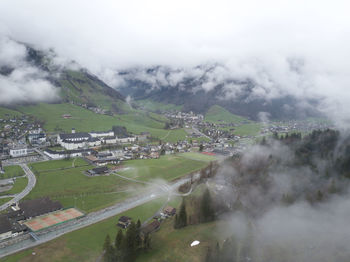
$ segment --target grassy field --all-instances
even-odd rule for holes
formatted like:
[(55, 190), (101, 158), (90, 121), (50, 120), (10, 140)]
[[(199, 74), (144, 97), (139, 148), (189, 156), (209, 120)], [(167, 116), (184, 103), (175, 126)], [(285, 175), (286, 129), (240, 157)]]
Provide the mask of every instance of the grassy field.
[[(62, 203), (64, 207), (70, 207), (75, 206), (84, 211), (89, 212), (104, 208), (125, 199), (135, 193), (143, 189), (142, 185), (128, 181), (113, 175), (107, 176), (87, 177), (83, 172), (93, 167), (85, 164), (87, 163), (78, 157), (76, 160), (72, 159), (66, 160), (53, 160), (44, 162), (34, 163), (30, 165), (37, 178), (37, 183), (35, 187), (25, 199), (35, 199), (41, 197), (48, 196), (53, 199), (58, 200)], [(212, 158), (198, 153), (189, 153), (182, 155), (163, 156), (159, 159), (137, 160), (126, 161), (124, 165), (131, 169), (120, 172), (123, 175), (145, 181), (153, 179), (160, 178), (169, 181), (185, 175), (205, 167)], [(72, 164), (75, 160), (75, 168), (72, 168)]]
[[(162, 116), (152, 113), (153, 114), (140, 111), (129, 111), (131, 113), (112, 116), (97, 114), (91, 111), (75, 105), (69, 104), (47, 104), (41, 103), (41, 104), (30, 106), (23, 106), (18, 108), (19, 111), (33, 116), (40, 120), (44, 121), (44, 128), (49, 132), (70, 132), (73, 127), (79, 132), (82, 132), (110, 130), (115, 125), (125, 126), (130, 133), (139, 134), (142, 132), (150, 132), (151, 135), (158, 138), (164, 137), (164, 141), (174, 142), (178, 140), (182, 140), (186, 138), (186, 132), (182, 129), (176, 130), (170, 135), (166, 137), (168, 130), (162, 129), (164, 128), (166, 119)], [(63, 119), (62, 114), (69, 114), (73, 117), (69, 119)]]
[[(160, 230), (152, 234), (152, 249), (148, 252), (141, 255), (136, 261), (139, 262), (143, 261), (152, 262), (164, 261), (181, 262), (199, 262), (204, 261), (204, 257), (209, 246), (214, 246), (216, 242), (222, 240), (222, 235), (218, 233), (218, 229), (221, 225), (215, 222), (188, 226), (182, 229), (173, 230), (174, 218), (171, 218), (162, 223)], [(196, 240), (200, 241), (199, 245), (194, 247), (190, 247), (190, 244)]]
[(21, 113), (15, 110), (9, 109), (4, 107), (0, 107), (0, 118), (8, 118), (8, 116), (10, 117), (22, 115)]
[(149, 111), (181, 111), (182, 107), (183, 106), (172, 104), (165, 104), (157, 102), (150, 100), (137, 100), (136, 103), (141, 106), (145, 109)]
[(199, 161), (203, 161), (208, 162), (217, 160), (215, 156), (206, 155), (198, 152), (187, 152), (185, 153), (181, 153), (177, 155), (179, 156), (190, 159)]
[(234, 134), (244, 136), (254, 136), (259, 134), (261, 128), (261, 124), (259, 123), (248, 123), (250, 124), (246, 124), (236, 127), (235, 126)]
[[(94, 167), (90, 166), (83, 166), (65, 169), (58, 169), (60, 168), (71, 167), (72, 161), (74, 160), (53, 160), (44, 162), (31, 164), (31, 167), (37, 178), (37, 183), (35, 187), (25, 199), (32, 199), (47, 196), (60, 201), (64, 207), (70, 207), (75, 206), (84, 211), (89, 212), (107, 207), (124, 199), (132, 194), (131, 189), (139, 188), (139, 185), (119, 178), (115, 176), (107, 176), (87, 177), (83, 172)], [(83, 163), (81, 159), (76, 161)]]
[(42, 162), (39, 162), (34, 164), (30, 164), (30, 166), (33, 171), (38, 172), (54, 170), (69, 168), (83, 166), (89, 165), (88, 164), (84, 159), (80, 158), (72, 158), (70, 159), (54, 160)]
[(121, 170), (120, 174), (128, 177), (133, 178), (140, 180), (146, 181), (154, 179), (162, 179), (168, 181), (170, 181), (183, 176), (190, 173), (201, 169), (208, 165), (208, 161), (199, 160), (195, 160), (179, 155), (165, 155), (167, 156), (162, 156), (158, 159), (135, 160), (127, 161), (123, 164), (130, 169), (122, 171)]
[[(235, 126), (234, 129), (233, 133), (237, 135), (244, 136), (253, 136), (258, 135), (261, 128), (261, 124), (247, 119), (231, 113), (222, 107), (215, 105), (210, 108), (205, 116), (205, 121), (206, 121), (218, 124), (223, 123), (231, 123), (238, 124), (238, 126)], [(224, 127), (226, 128), (221, 128), (221, 129), (229, 131), (232, 127)]]
[(23, 170), (20, 166), (16, 165), (12, 166), (5, 166), (4, 169), (5, 173), (3, 174), (0, 173), (0, 179), (3, 179), (15, 177), (22, 176), (24, 175), (24, 171)]
[(8, 197), (6, 198), (0, 198), (0, 205), (4, 204), (11, 200), (12, 198), (13, 197)]
[(0, 195), (13, 195), (19, 193), (24, 190), (28, 183), (28, 181), (27, 177), (19, 177), (21, 178), (16, 178), (14, 185), (10, 190), (3, 192), (0, 193)]
[(231, 113), (224, 108), (220, 106), (216, 105), (213, 105), (208, 111), (205, 116), (205, 121), (215, 123), (235, 123), (237, 124), (247, 119)]
[[(66, 262), (87, 261), (95, 262), (102, 252), (102, 248), (106, 235), (109, 233), (113, 241), (119, 228), (115, 226), (118, 218), (123, 215), (129, 216), (135, 220), (139, 219), (143, 221), (152, 216), (164, 204), (165, 198), (161, 198), (127, 211), (115, 217), (110, 218), (90, 226), (70, 233), (51, 241), (33, 248), (26, 250), (2, 259), (0, 259), (1, 262), (29, 262), (27, 261), (47, 262), (49, 257), (51, 261), (62, 261)], [(34, 257), (32, 254), (33, 250), (36, 254)]]

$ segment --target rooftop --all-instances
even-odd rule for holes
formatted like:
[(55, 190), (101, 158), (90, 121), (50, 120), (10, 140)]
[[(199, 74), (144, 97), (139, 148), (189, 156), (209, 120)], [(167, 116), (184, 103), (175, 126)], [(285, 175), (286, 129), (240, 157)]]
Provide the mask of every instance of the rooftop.
[(24, 201), (19, 204), (20, 209), (23, 213), (23, 215), (27, 218), (35, 217), (41, 215), (54, 211), (58, 210), (63, 208), (62, 204), (58, 201), (53, 201), (49, 198), (47, 197), (45, 198), (41, 198), (33, 200), (28, 200)]

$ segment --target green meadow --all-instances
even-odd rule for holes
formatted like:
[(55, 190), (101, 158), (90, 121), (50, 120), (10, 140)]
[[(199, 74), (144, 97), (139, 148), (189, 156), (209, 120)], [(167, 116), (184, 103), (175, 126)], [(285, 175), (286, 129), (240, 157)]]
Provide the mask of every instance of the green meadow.
[(0, 195), (12, 195), (17, 194), (23, 191), (27, 185), (28, 184), (28, 180), (27, 177), (20, 177), (15, 179), (15, 182), (13, 186), (10, 190), (3, 192), (0, 193)]
[(0, 179), (4, 179), (11, 178), (15, 177), (22, 176), (25, 174), (23, 170), (20, 166), (16, 165), (12, 165), (14, 166), (6, 166), (3, 168), (5, 172), (3, 173), (4, 174), (0, 173)]
[(190, 155), (166, 155), (161, 157), (158, 159), (134, 160), (127, 161), (123, 164), (129, 169), (118, 172), (124, 176), (135, 179), (144, 181), (148, 181), (154, 179), (162, 179), (168, 181), (176, 179), (190, 173), (200, 170), (208, 165), (207, 159), (205, 160), (197, 158), (198, 159), (193, 159), (189, 157)]
[[(161, 138), (165, 141), (174, 142), (178, 140), (182, 140), (186, 138), (186, 132), (182, 129), (172, 131), (170, 135), (167, 135), (169, 131), (164, 129), (166, 119), (162, 116), (154, 113), (150, 113), (134, 110), (130, 111), (126, 114), (122, 114), (113, 116), (97, 114), (84, 108), (70, 104), (48, 104), (43, 103), (31, 106), (22, 106), (17, 108), (18, 111), (31, 115), (40, 120), (44, 123), (43, 127), (49, 132), (70, 132), (73, 127), (79, 132), (99, 131), (110, 130), (114, 125), (125, 126), (130, 133), (139, 134), (142, 132), (149, 132), (154, 137)], [(65, 114), (69, 114), (73, 117), (66, 119), (61, 116)]]
[[(26, 262), (28, 261), (47, 262), (49, 257), (51, 261), (62, 261), (66, 262), (87, 261), (96, 262), (101, 255), (104, 241), (107, 234), (110, 234), (113, 241), (119, 228), (116, 226), (118, 218), (123, 215), (131, 217), (136, 222), (139, 218), (142, 222), (153, 216), (163, 205), (166, 200), (165, 198), (159, 198), (147, 203), (127, 211), (119, 215), (102, 221), (92, 225), (66, 234), (58, 238), (33, 248), (22, 251), (4, 258), (0, 259), (1, 262)], [(31, 255), (35, 251), (35, 256)]]
[(70, 207), (75, 206), (84, 211), (89, 212), (101, 209), (119, 202), (132, 195), (131, 189), (140, 188), (139, 184), (124, 180), (113, 175), (107, 176), (101, 176), (89, 177), (83, 173), (94, 166), (87, 165), (84, 160), (77, 158), (75, 162), (80, 164), (80, 166), (71, 167), (75, 159), (65, 160), (54, 160), (30, 164), (30, 166), (37, 178), (37, 182), (33, 190), (27, 195), (25, 199), (34, 199), (47, 196), (62, 203), (64, 207)]

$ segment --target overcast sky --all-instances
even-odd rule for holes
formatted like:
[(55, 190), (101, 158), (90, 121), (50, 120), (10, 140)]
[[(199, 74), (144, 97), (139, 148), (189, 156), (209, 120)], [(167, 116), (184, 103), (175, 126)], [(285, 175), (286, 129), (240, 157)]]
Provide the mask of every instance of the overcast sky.
[(0, 5), (0, 18), (2, 31), (17, 39), (46, 47), (52, 47), (60, 54), (70, 57), (87, 66), (122, 66), (136, 64), (156, 64), (160, 63), (182, 65), (186, 63), (195, 64), (208, 60), (225, 60), (241, 56), (306, 56), (334, 63), (336, 59), (347, 61), (345, 52), (349, 46), (350, 28), (347, 1), (258, 1), (238, 1), (226, 0), (207, 1), (181, 0), (177, 1), (151, 0), (144, 1), (68, 0), (53, 1), (49, 0), (1, 0)]
[[(347, 105), (350, 98), (349, 83), (350, 85), (350, 17), (348, 13), (350, 5), (347, 1), (301, 1), (295, 0), (263, 1), (259, 0), (229, 1), (220, 0), (212, 1), (179, 0), (175, 1), (155, 0), (139, 1), (135, 0), (121, 1), (93, 0), (55, 0), (0, 0), (0, 32), (17, 40), (31, 43), (43, 48), (53, 48), (59, 55), (76, 61), (96, 73), (111, 69), (128, 67), (139, 65), (143, 66), (159, 64), (181, 67), (189, 67), (207, 62), (218, 62), (227, 65), (233, 73), (258, 78), (258, 82), (266, 83), (266, 77), (271, 78), (278, 88), (278, 93), (296, 93), (301, 97), (312, 97), (321, 96), (328, 97), (323, 106), (333, 113), (346, 110), (343, 118), (350, 114), (350, 109)], [(295, 70), (289, 66), (291, 60), (297, 62), (299, 68), (296, 76)]]

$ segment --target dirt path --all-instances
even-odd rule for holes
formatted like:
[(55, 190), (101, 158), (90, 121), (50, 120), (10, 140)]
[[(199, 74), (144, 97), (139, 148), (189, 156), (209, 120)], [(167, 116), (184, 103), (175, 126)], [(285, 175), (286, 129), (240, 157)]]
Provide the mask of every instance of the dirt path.
[(160, 138), (162, 140), (168, 137), (171, 131), (170, 129), (168, 132), (164, 137)]

